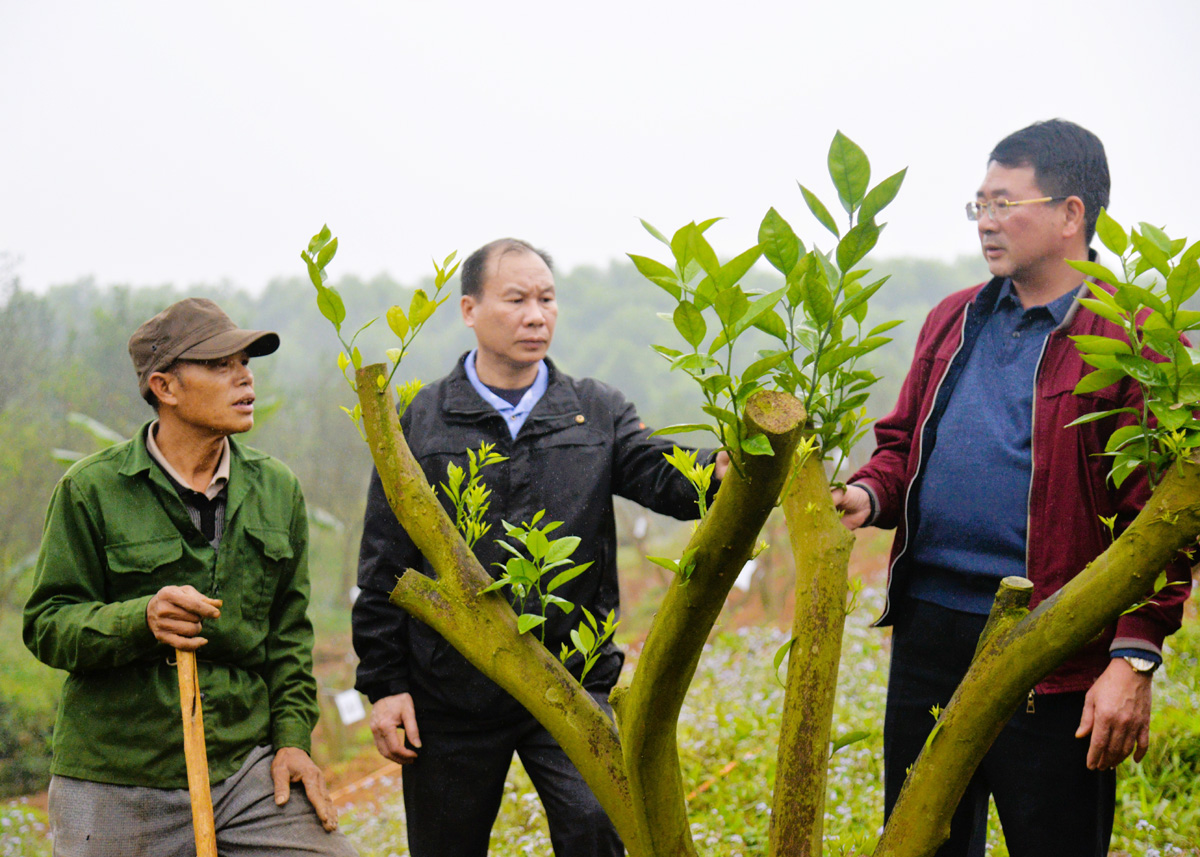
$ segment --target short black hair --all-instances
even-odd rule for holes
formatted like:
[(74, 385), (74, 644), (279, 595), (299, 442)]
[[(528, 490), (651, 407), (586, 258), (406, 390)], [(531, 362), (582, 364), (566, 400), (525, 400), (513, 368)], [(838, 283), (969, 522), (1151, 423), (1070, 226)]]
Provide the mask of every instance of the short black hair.
[(1006, 137), (993, 150), (987, 160), (1009, 168), (1032, 166), (1039, 189), (1053, 197), (1078, 196), (1084, 204), (1086, 241), (1091, 244), (1100, 209), (1109, 206), (1110, 177), (1108, 164), (1103, 144), (1096, 135), (1076, 124), (1061, 118), (1037, 122)]
[(553, 271), (552, 257), (545, 251), (537, 248), (524, 240), (513, 238), (501, 238), (484, 245), (472, 253), (463, 263), (460, 274), (462, 295), (477, 299), (481, 298), (484, 280), (484, 270), (488, 262), (494, 257), (498, 257), (508, 253), (532, 253), (540, 257), (549, 269)]

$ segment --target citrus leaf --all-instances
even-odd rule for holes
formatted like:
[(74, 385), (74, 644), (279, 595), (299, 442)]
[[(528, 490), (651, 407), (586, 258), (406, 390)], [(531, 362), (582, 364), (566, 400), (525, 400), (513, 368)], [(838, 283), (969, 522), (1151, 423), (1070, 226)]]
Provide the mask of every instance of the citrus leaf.
[(1073, 392), (1077, 395), (1085, 393), (1095, 392), (1108, 387), (1125, 377), (1125, 373), (1119, 369), (1101, 369), (1084, 376), (1077, 384)]
[(802, 243), (786, 220), (772, 207), (764, 217), (759, 227), (758, 238), (763, 254), (771, 265), (786, 276), (795, 266), (800, 257), (806, 252)]
[(677, 306), (673, 315), (673, 323), (680, 334), (693, 348), (698, 347), (705, 337), (707, 332), (706, 324), (700, 311), (691, 301), (683, 300)]
[(811, 192), (803, 185), (798, 183), (804, 199), (812, 214), (816, 217), (818, 221), (837, 237), (840, 237), (840, 233), (834, 220), (825, 206), (816, 195)]
[(400, 306), (391, 306), (386, 313), (386, 320), (390, 329), (399, 337), (402, 341), (409, 331), (410, 327), (408, 320), (403, 310)]
[(1096, 224), (1096, 233), (1105, 247), (1118, 256), (1122, 256), (1129, 245), (1129, 237), (1119, 223), (1110, 216), (1105, 209), (1101, 207)]
[(525, 634), (546, 622), (545, 617), (533, 614), (521, 614), (518, 618), (518, 628), (519, 634)]
[(774, 453), (769, 441), (766, 436), (762, 434), (758, 434), (748, 438), (742, 438), (741, 445), (742, 450), (748, 454), (755, 455), (773, 455)]
[(871, 737), (874, 733), (868, 731), (856, 730), (842, 735), (831, 742), (830, 756), (832, 757), (838, 750)]
[(859, 212), (860, 222), (872, 220), (882, 209), (892, 202), (899, 190), (905, 176), (907, 168), (905, 168), (882, 181), (866, 195)]
[(837, 249), (837, 260), (839, 268), (843, 271), (848, 271), (869, 253), (877, 243), (881, 228), (869, 219), (854, 226), (839, 242)]
[(862, 202), (868, 186), (870, 177), (870, 169), (867, 157), (861, 148), (839, 130), (835, 134), (828, 153), (828, 169), (844, 209), (850, 214)]

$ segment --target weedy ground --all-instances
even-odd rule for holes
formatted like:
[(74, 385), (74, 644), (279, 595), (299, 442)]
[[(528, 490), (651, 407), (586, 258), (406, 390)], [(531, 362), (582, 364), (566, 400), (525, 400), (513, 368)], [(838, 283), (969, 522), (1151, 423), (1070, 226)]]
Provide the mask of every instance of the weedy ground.
[[(679, 733), (685, 783), (695, 790), (689, 801), (692, 830), (701, 854), (716, 857), (749, 857), (766, 853), (778, 723), (783, 703), (783, 689), (773, 674), (772, 657), (788, 636), (774, 627), (718, 631), (705, 653), (682, 714)], [(1200, 627), (1193, 618), (1169, 641), (1165, 673), (1155, 678), (1155, 711), (1151, 749), (1142, 764), (1125, 763), (1120, 771), (1116, 825), (1111, 854), (1133, 857), (1200, 857), (1200, 800), (1195, 796), (1200, 762)], [(865, 731), (868, 737), (839, 749), (831, 758), (825, 821), (826, 856), (841, 857), (869, 853), (882, 826), (882, 724), (888, 659), (886, 632), (868, 627), (882, 600), (882, 591), (868, 588), (847, 623), (833, 736)], [(540, 803), (518, 761), (512, 769), (490, 851), (499, 857), (552, 853)], [(367, 811), (348, 810), (343, 826), (368, 857), (405, 855), (402, 802), (399, 796)], [(1008, 857), (994, 814), (987, 852), (993, 857)]]
[[(776, 741), (784, 691), (773, 673), (772, 659), (787, 635), (773, 626), (718, 630), (706, 651), (681, 717), (680, 742), (685, 782), (694, 790), (689, 801), (692, 830), (701, 854), (716, 857), (749, 857), (766, 853)], [(1193, 617), (1168, 643), (1166, 666), (1154, 681), (1155, 705), (1151, 750), (1141, 764), (1123, 763), (1119, 773), (1118, 802), (1112, 854), (1130, 857), (1200, 857), (1200, 799), (1196, 798), (1200, 766), (1200, 625)], [(867, 588), (847, 624), (833, 736), (864, 732), (869, 736), (839, 749), (831, 759), (826, 814), (826, 856), (846, 857), (868, 853), (882, 826), (882, 723), (886, 687), (887, 632), (868, 627), (883, 597), (879, 588)], [(343, 806), (341, 827), (366, 857), (399, 857), (407, 853), (399, 775), (384, 775), (373, 782), (372, 800)], [(493, 836), (491, 853), (500, 857), (551, 854), (542, 807), (518, 761), (514, 763)], [(32, 804), (16, 801), (0, 805), (0, 855), (50, 855), (44, 812)], [(1008, 857), (994, 817), (988, 852), (992, 857)]]

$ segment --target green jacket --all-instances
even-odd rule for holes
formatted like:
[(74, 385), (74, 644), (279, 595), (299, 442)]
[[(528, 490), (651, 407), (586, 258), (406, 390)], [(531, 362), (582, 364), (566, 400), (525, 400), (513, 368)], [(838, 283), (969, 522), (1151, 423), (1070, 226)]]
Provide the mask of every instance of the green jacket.
[(49, 504), (32, 593), (24, 612), (24, 641), (35, 656), (50, 666), (68, 671), (55, 729), (52, 773), (91, 781), (179, 789), (187, 786), (177, 674), (172, 649), (158, 642), (147, 627), (146, 610), (151, 597), (163, 586), (189, 584), (205, 595), (223, 599), (220, 619), (205, 621), (203, 635), (210, 641), (197, 652), (210, 778), (214, 784), (235, 773), (255, 745), (308, 748), (318, 709), (312, 666), (313, 632), (306, 614), (309, 596), (306, 511), (298, 480), (284, 464), (232, 440), (225, 527), (219, 551), (215, 551), (191, 521), (173, 486), (149, 455), (144, 440), (148, 423), (135, 438), (77, 462), (60, 480)]

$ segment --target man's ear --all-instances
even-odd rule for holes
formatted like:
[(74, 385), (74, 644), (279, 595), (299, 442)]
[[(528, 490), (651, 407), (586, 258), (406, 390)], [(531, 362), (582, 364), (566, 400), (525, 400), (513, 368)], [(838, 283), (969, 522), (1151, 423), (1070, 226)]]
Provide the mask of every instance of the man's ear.
[(172, 374), (163, 372), (155, 372), (150, 375), (148, 382), (150, 389), (155, 395), (160, 404), (177, 405), (177, 397), (174, 391), (179, 379)]
[(1064, 201), (1063, 208), (1065, 219), (1063, 234), (1063, 238), (1071, 238), (1083, 234), (1085, 227), (1085, 205), (1078, 196), (1070, 196)]
[(460, 310), (465, 325), (470, 328), (474, 328), (474, 311), (476, 303), (473, 297), (469, 295), (463, 295), (460, 300)]

